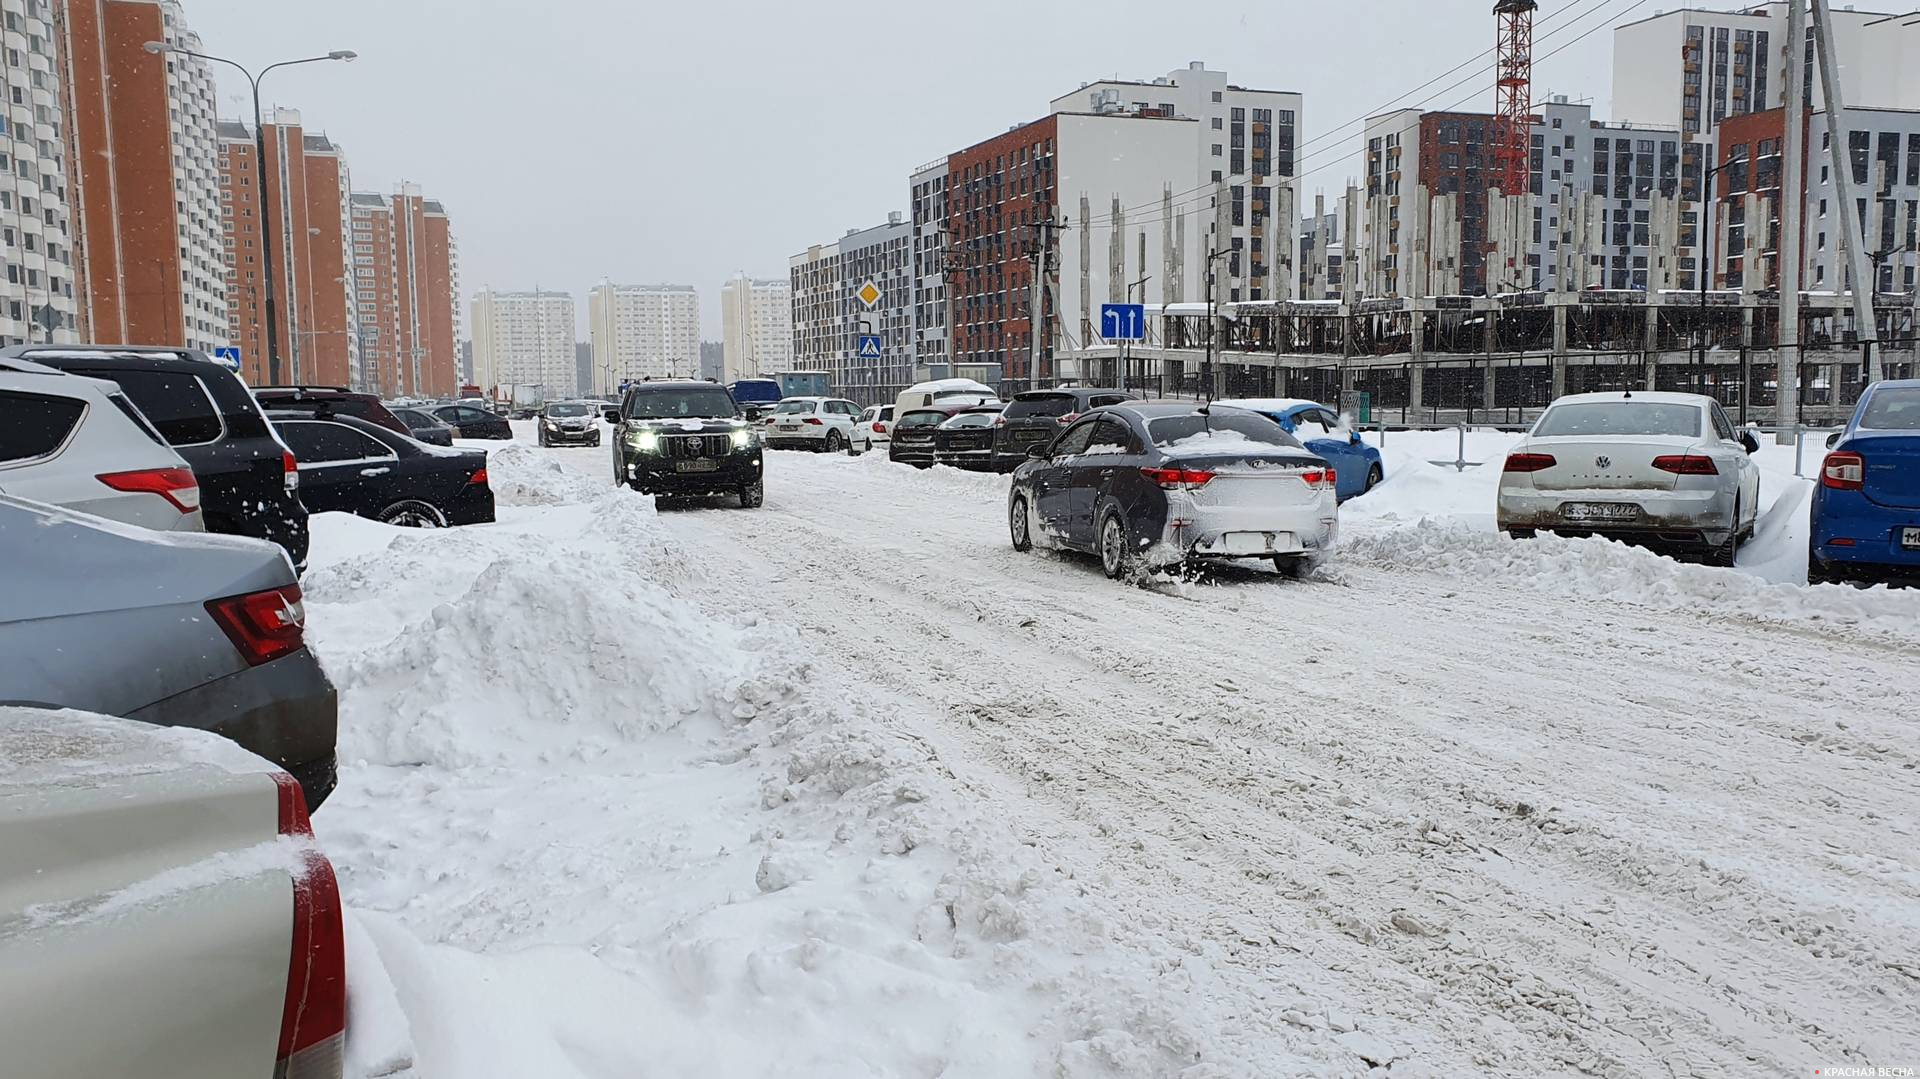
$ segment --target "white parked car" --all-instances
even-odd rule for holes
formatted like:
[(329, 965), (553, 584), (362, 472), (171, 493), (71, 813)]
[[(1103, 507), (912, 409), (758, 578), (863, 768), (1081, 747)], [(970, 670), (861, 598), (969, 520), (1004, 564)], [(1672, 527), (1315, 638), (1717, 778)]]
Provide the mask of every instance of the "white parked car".
[(0, 707), (0, 1020), (1, 1072), (11, 1079), (67, 1079), (84, 1076), (192, 1076), (198, 1079), (341, 1079), (347, 1012), (342, 900), (333, 870), (314, 842), (300, 787), (289, 776), (216, 735), (69, 711)]
[(28, 361), (0, 358), (0, 493), (80, 511), (128, 524), (164, 531), (205, 531), (199, 483), (189, 464), (170, 446), (112, 382), (74, 375)]
[(766, 446), (776, 449), (807, 449), (838, 453), (852, 446), (855, 423), (861, 412), (859, 406), (847, 400), (824, 397), (794, 397), (782, 400), (771, 413), (765, 426)]
[(1572, 535), (1598, 535), (1699, 554), (1715, 564), (1732, 565), (1740, 544), (1752, 534), (1759, 511), (1759, 469), (1750, 457), (1760, 445), (1751, 432), (1739, 432), (1713, 398), (1683, 393), (1613, 392), (1566, 396), (1554, 402), (1506, 459), (1497, 501), (1498, 528), (1521, 539), (1543, 530)]
[(873, 451), (876, 447), (887, 448), (891, 442), (891, 430), (894, 417), (894, 405), (878, 405), (864, 409), (856, 419), (851, 438), (850, 453), (863, 453)]

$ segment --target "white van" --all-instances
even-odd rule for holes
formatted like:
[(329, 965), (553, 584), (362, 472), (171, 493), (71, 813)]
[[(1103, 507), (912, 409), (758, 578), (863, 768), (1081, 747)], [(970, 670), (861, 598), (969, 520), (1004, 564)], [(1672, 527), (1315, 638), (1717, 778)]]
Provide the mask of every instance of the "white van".
[(898, 395), (894, 410), (894, 417), (904, 417), (909, 411), (931, 407), (936, 402), (958, 404), (978, 404), (998, 401), (997, 392), (984, 384), (970, 379), (953, 378), (919, 383)]

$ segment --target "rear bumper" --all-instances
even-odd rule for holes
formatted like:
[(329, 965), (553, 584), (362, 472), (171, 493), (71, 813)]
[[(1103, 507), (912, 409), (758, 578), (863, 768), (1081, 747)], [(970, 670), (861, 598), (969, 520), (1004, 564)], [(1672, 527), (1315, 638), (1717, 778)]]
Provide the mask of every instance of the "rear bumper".
[(296, 653), (204, 684), (131, 713), (128, 718), (158, 725), (203, 729), (217, 733), (276, 764), (300, 780), (310, 808), (317, 807), (333, 789), (338, 715), (337, 693), (313, 654), (304, 648)]
[[(1734, 493), (1725, 489), (1660, 491), (1640, 490), (1583, 490), (1549, 491), (1504, 487), (1499, 490), (1496, 516), (1499, 529), (1549, 531), (1564, 535), (1596, 535), (1659, 545), (1718, 547), (1726, 542), (1734, 529)], [(1634, 518), (1617, 520), (1567, 516), (1566, 506), (1580, 502), (1635, 504), (1640, 510)]]
[(1870, 501), (1859, 493), (1817, 489), (1812, 509), (1810, 556), (1831, 575), (1867, 580), (1899, 579), (1920, 580), (1920, 549), (1906, 548), (1901, 541), (1906, 529), (1920, 529), (1920, 508), (1886, 507)]
[(457, 526), (490, 523), (496, 521), (496, 503), (494, 494), (489, 487), (469, 486), (463, 495), (442, 509), (450, 526)]
[(936, 464), (972, 471), (994, 471), (997, 466), (997, 458), (993, 450), (989, 448), (949, 449), (937, 449), (932, 453)]
[(826, 444), (827, 434), (835, 428), (822, 426), (816, 429), (791, 432), (776, 431), (770, 428), (765, 433), (765, 444), (768, 448), (779, 449), (819, 449)]
[(1208, 507), (1195, 504), (1190, 498), (1175, 492), (1168, 500), (1169, 517), (1164, 526), (1156, 560), (1172, 562), (1187, 559), (1228, 559), (1311, 555), (1331, 547), (1338, 538), (1338, 515), (1332, 491), (1319, 504), (1282, 507)]
[(919, 466), (930, 466), (935, 463), (935, 450), (930, 443), (903, 443), (896, 441), (889, 445), (889, 457), (891, 461)]

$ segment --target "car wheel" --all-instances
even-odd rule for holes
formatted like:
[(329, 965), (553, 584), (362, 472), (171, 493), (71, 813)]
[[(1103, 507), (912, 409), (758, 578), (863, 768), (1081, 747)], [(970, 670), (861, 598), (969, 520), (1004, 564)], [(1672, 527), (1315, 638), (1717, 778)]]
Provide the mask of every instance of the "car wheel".
[(742, 487), (739, 492), (741, 508), (746, 509), (760, 508), (764, 503), (764, 486), (763, 481), (756, 481)]
[(1730, 530), (1727, 540), (1722, 544), (1709, 550), (1704, 560), (1705, 564), (1720, 567), (1731, 567), (1735, 565), (1743, 537), (1741, 501), (1737, 497), (1730, 525)]
[(835, 454), (842, 452), (846, 447), (846, 440), (837, 429), (828, 432), (825, 443), (825, 452)]
[(1299, 580), (1308, 576), (1314, 567), (1314, 562), (1311, 556), (1303, 555), (1275, 555), (1272, 560), (1275, 569), (1281, 576), (1294, 580)]
[(1015, 552), (1027, 552), (1032, 548), (1031, 527), (1031, 520), (1027, 498), (1023, 495), (1016, 494), (1010, 502), (1009, 523), (1011, 542)]
[(438, 528), (447, 526), (445, 518), (435, 507), (417, 500), (406, 500), (387, 507), (378, 514), (376, 520), (401, 527)]
[(1531, 540), (1535, 538), (1537, 533), (1535, 529), (1519, 528), (1511, 528), (1501, 530), (1510, 538), (1516, 540)]
[(1363, 493), (1371, 491), (1383, 481), (1384, 477), (1381, 465), (1376, 463), (1370, 466), (1366, 479)]
[(1103, 518), (1099, 538), (1099, 549), (1103, 570), (1110, 579), (1119, 580), (1127, 576), (1131, 570), (1133, 562), (1126, 527), (1117, 513), (1110, 513)]
[(846, 450), (847, 455), (851, 457), (856, 457), (872, 447), (868, 442), (863, 450), (862, 446), (855, 445), (850, 440)]

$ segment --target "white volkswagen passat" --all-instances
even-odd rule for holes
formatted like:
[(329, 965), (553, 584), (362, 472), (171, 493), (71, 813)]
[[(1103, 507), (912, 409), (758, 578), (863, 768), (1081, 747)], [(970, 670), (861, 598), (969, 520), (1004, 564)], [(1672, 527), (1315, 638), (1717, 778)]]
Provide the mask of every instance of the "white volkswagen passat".
[(1522, 539), (1544, 530), (1567, 535), (1602, 535), (1649, 546), (1694, 552), (1717, 564), (1732, 565), (1740, 543), (1752, 534), (1759, 507), (1759, 470), (1751, 458), (1759, 444), (1751, 432), (1737, 432), (1719, 404), (1710, 397), (1680, 393), (1624, 392), (1571, 395), (1555, 401), (1506, 459), (1498, 494), (1497, 515), (1499, 529)]

